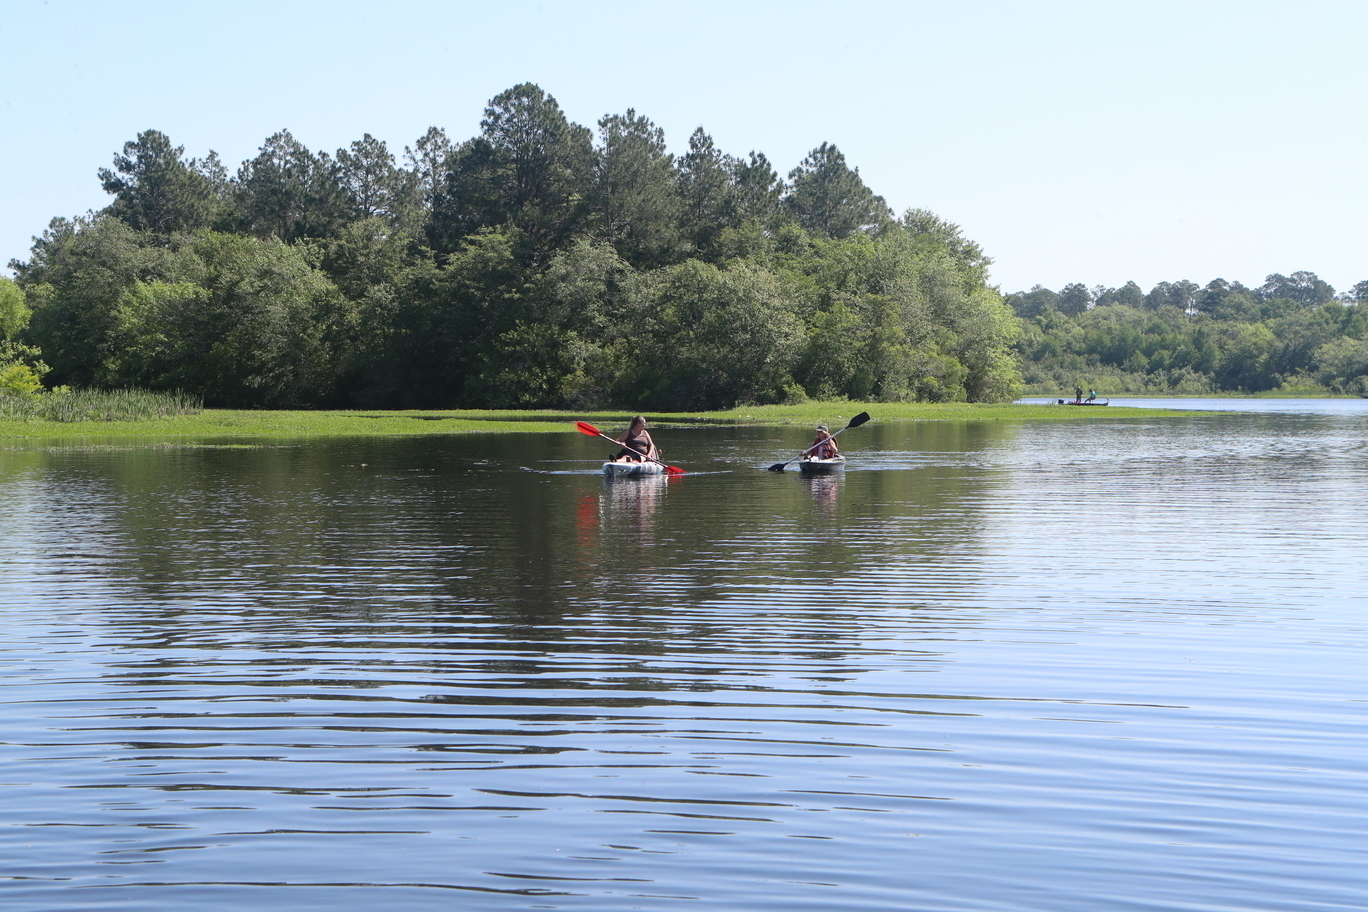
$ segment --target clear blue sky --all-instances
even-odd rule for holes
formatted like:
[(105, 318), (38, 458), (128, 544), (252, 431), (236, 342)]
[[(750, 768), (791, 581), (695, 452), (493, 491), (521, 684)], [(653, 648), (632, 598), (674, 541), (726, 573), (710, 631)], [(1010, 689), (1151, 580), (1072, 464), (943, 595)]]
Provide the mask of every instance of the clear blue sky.
[(142, 130), (160, 129), (191, 158), (216, 150), (231, 172), (282, 128), (315, 151), (335, 151), (370, 132), (398, 155), (433, 125), (458, 142), (476, 134), (485, 104), (502, 90), (530, 80), (554, 96), (571, 119), (593, 129), (601, 116), (633, 108), (663, 128), (672, 151), (683, 152), (693, 129), (703, 125), (723, 152), (763, 151), (783, 174), (823, 141), (833, 142), (896, 212), (923, 207), (958, 225), (995, 260), (992, 281), (1006, 291), (1079, 282), (1092, 286), (1224, 278), (1258, 286), (1269, 273), (1310, 270), (1342, 291), (1367, 278), (1368, 71), (1363, 62), (1368, 2), (1225, 0), (965, 0), (584, 2), (390, 0), (386, 2), (5, 0), (0, 68), (0, 264), (28, 257), (31, 240), (56, 216), (75, 216), (108, 204), (95, 173)]

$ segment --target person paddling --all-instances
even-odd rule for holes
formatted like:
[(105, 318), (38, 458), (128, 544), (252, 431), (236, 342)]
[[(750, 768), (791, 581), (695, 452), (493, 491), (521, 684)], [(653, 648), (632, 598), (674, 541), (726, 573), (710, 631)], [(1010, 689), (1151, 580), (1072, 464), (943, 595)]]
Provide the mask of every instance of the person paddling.
[(830, 459), (836, 457), (839, 453), (838, 445), (826, 425), (819, 425), (807, 459)]
[(646, 419), (639, 415), (632, 418), (628, 428), (616, 441), (624, 448), (612, 457), (610, 461), (661, 461), (660, 453), (646, 428)]

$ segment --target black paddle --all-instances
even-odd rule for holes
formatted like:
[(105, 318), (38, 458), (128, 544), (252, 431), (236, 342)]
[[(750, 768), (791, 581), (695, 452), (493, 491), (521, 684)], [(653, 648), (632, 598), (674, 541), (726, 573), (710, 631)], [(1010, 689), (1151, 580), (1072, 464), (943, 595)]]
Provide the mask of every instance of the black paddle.
[[(870, 415), (866, 412), (862, 412), (850, 420), (846, 427), (832, 434), (831, 439), (847, 430), (861, 425), (870, 420)], [(783, 472), (787, 465), (791, 464), (818, 447), (822, 443), (817, 443), (807, 448), (797, 456), (783, 463), (775, 464), (769, 467), (769, 471)]]

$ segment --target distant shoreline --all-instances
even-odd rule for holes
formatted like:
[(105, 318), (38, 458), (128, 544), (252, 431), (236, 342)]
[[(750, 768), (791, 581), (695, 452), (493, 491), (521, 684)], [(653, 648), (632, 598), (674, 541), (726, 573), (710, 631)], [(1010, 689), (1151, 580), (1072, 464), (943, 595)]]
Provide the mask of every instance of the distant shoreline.
[[(198, 414), (136, 421), (0, 421), (0, 446), (55, 440), (99, 442), (114, 439), (152, 446), (158, 443), (223, 440), (300, 440), (342, 437), (403, 437), (483, 433), (575, 433), (575, 420), (586, 420), (602, 426), (604, 431), (621, 431), (633, 413), (628, 411), (494, 410), (257, 411), (207, 409)], [(1055, 409), (1036, 404), (807, 402), (803, 404), (743, 407), (720, 412), (649, 413), (648, 421), (659, 426), (778, 426), (835, 424), (866, 410), (875, 421), (1053, 420), (1060, 421), (1143, 415), (1192, 415), (1159, 409)]]
[[(1327, 392), (1288, 392), (1269, 391), (1257, 393), (1219, 392), (1207, 393), (1126, 392), (1120, 392), (1101, 397), (1115, 400), (1128, 399), (1214, 399), (1247, 400), (1320, 399), (1356, 399), (1364, 397), (1358, 395)], [(1039, 398), (1054, 399), (1062, 398), (1069, 399), (1073, 398), (1073, 393), (1025, 392), (1018, 396), (1016, 401)]]

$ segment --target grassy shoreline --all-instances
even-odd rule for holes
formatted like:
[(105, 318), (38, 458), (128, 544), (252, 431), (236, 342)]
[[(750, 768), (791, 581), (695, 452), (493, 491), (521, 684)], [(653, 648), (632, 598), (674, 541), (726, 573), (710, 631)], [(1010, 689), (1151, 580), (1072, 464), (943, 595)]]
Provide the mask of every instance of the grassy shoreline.
[[(573, 433), (575, 420), (587, 420), (607, 432), (619, 431), (633, 414), (624, 410), (575, 413), (551, 410), (273, 411), (205, 410), (198, 414), (130, 421), (84, 421), (0, 420), (0, 445), (49, 440), (75, 441), (136, 440), (147, 444), (231, 439), (240, 441), (345, 437), (412, 436), (478, 433)], [(878, 421), (1048, 420), (1069, 421), (1194, 414), (1167, 410), (1126, 408), (1063, 408), (1056, 405), (811, 402), (799, 405), (743, 407), (726, 411), (652, 414), (647, 418), (657, 426), (750, 425), (754, 426), (837, 425), (866, 410)]]

